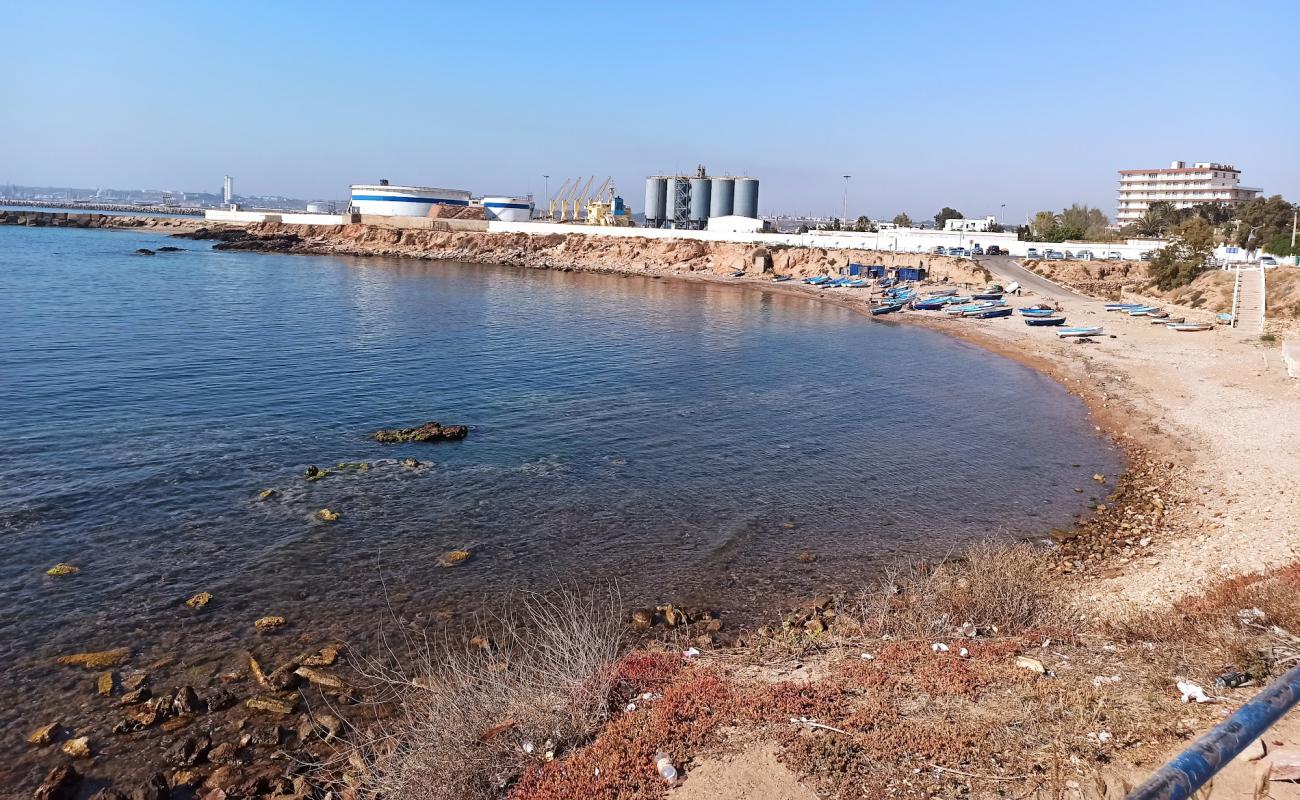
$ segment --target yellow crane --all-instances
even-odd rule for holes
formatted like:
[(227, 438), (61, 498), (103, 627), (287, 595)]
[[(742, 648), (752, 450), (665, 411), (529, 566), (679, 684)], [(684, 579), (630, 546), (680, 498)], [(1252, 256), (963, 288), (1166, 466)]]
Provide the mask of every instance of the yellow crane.
[(616, 189), (612, 184), (611, 180), (607, 180), (600, 193), (607, 193), (608, 200), (599, 199), (599, 192), (587, 206), (586, 224), (600, 226), (627, 227), (632, 226), (633, 222), (630, 210), (623, 203), (622, 198), (617, 195)]
[(562, 200), (571, 180), (567, 179), (549, 200), (548, 207), (547, 219), (554, 221), (557, 217), (557, 205), (561, 204)]
[(587, 182), (585, 188), (581, 188), (581, 177), (575, 183), (567, 199), (561, 203), (561, 214), (560, 221), (578, 221), (580, 206), (579, 197), (585, 197), (589, 191), (594, 180), (594, 175)]

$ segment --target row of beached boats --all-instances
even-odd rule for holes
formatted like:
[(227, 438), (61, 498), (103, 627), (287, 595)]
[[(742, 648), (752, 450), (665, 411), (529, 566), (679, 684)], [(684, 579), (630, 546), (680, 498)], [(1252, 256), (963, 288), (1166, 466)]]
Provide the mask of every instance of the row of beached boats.
[(1138, 303), (1109, 303), (1105, 305), (1106, 312), (1120, 313), (1131, 317), (1148, 318), (1153, 325), (1163, 325), (1172, 330), (1180, 332), (1195, 332), (1211, 330), (1215, 327), (1213, 323), (1203, 322), (1189, 322), (1183, 317), (1174, 317), (1168, 312), (1159, 307)]
[(1016, 291), (1015, 283), (1005, 288), (998, 284), (992, 284), (984, 290), (967, 296), (959, 296), (955, 288), (935, 290), (919, 297), (913, 289), (899, 287), (885, 292), (881, 304), (870, 309), (873, 315), (893, 313), (907, 307), (920, 311), (937, 311), (951, 316), (963, 318), (989, 319), (1013, 316), (1018, 309), (1026, 325), (1033, 327), (1055, 327), (1057, 335), (1063, 338), (1102, 335), (1103, 329), (1099, 327), (1065, 327), (1066, 319), (1057, 309), (1044, 305), (1033, 306), (1016, 309), (1010, 306), (1004, 298), (1005, 293)]

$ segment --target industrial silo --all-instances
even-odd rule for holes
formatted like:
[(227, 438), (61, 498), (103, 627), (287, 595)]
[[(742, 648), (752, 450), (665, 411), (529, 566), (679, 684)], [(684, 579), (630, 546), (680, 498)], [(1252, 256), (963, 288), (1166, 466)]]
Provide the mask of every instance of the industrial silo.
[(711, 178), (711, 193), (709, 217), (731, 216), (734, 212), (734, 201), (735, 183), (733, 178), (715, 178)]
[(667, 187), (668, 183), (666, 178), (660, 177), (649, 177), (646, 181), (644, 212), (647, 224), (653, 227), (658, 227), (666, 218)]
[(707, 178), (690, 178), (690, 209), (689, 218), (693, 227), (704, 228), (710, 214), (711, 181)]
[(735, 182), (734, 199), (734, 214), (745, 217), (758, 219), (758, 202), (759, 180), (752, 178), (737, 178)]
[(679, 212), (684, 216), (686, 212), (686, 204), (689, 200), (683, 200), (678, 189), (678, 183), (688, 185), (687, 178), (678, 178), (670, 177), (665, 179), (666, 190), (665, 217), (665, 223), (672, 223), (677, 219)]

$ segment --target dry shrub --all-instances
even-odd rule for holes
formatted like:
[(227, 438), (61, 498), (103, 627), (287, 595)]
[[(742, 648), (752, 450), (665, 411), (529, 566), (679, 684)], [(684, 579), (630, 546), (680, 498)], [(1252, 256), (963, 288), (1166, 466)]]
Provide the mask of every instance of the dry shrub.
[(1052, 574), (1044, 551), (1029, 544), (986, 541), (972, 546), (960, 556), (934, 565), (917, 562), (887, 572), (877, 586), (863, 593), (858, 609), (863, 631), (869, 635), (909, 638), (930, 638), (944, 635), (968, 623), (984, 630), (995, 629), (1002, 635), (1055, 624), (1062, 616), (1057, 594), (1045, 576)]
[(524, 594), (504, 614), (481, 620), (478, 640), (444, 631), (435, 636), (402, 635), (400, 653), (384, 638), (379, 649), (388, 655), (362, 663), (358, 670), (372, 681), (368, 696), (395, 708), (376, 736), (364, 737), (356, 752), (367, 765), (362, 779), (362, 796), (431, 800), (499, 797), (528, 766), (587, 741), (607, 718), (623, 636), (618, 597), (613, 592)]
[(1266, 573), (1234, 577), (1215, 582), (1204, 593), (1180, 600), (1172, 609), (1143, 612), (1112, 623), (1112, 633), (1125, 641), (1150, 645), (1151, 656), (1165, 662), (1170, 671), (1207, 680), (1229, 670), (1245, 672), (1257, 680), (1265, 680), (1272, 672), (1300, 661), (1300, 601), (1300, 563)]

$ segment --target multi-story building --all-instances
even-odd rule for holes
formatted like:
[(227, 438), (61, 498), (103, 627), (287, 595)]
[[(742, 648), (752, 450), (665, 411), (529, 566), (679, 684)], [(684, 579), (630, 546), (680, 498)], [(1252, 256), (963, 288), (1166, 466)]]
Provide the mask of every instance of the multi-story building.
[(1205, 162), (1196, 163), (1189, 168), (1183, 161), (1174, 161), (1168, 169), (1139, 169), (1119, 171), (1119, 194), (1116, 224), (1122, 226), (1138, 220), (1154, 202), (1168, 202), (1181, 209), (1204, 203), (1224, 203), (1230, 205), (1248, 201), (1261, 193), (1262, 189), (1239, 186), (1240, 171), (1231, 165)]

